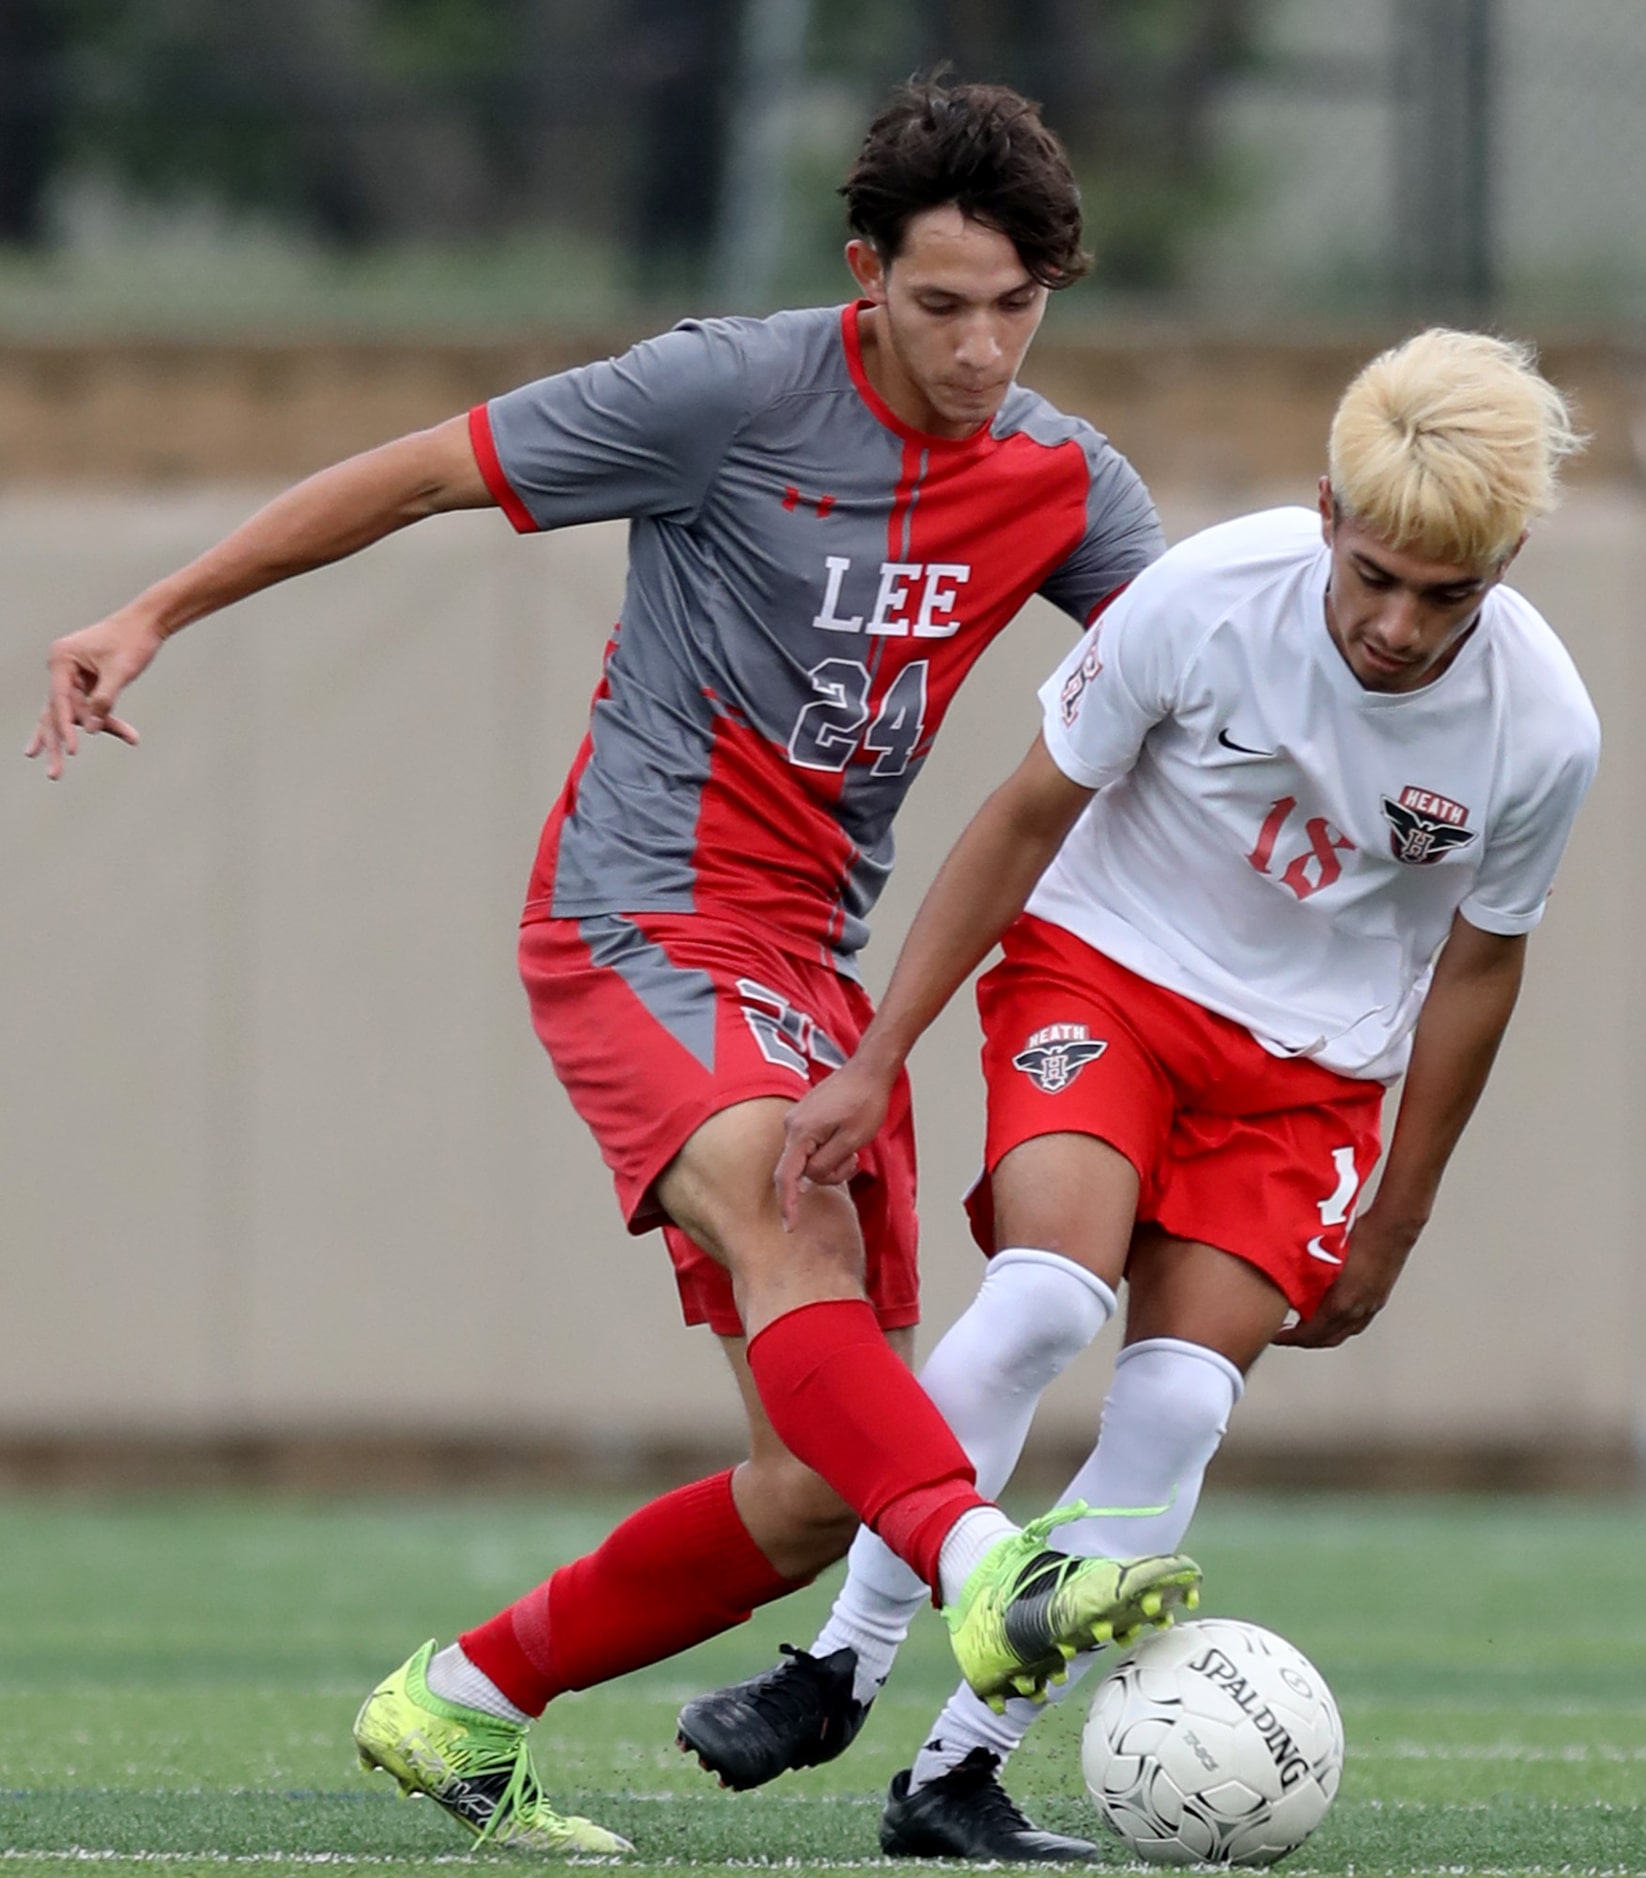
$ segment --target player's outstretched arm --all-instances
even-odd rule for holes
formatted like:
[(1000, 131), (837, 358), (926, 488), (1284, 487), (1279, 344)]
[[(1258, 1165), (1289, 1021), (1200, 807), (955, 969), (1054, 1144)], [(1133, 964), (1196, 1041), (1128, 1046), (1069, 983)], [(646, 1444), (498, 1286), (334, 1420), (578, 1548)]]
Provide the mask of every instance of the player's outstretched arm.
[(1416, 1028), (1392, 1143), (1377, 1194), (1351, 1231), (1344, 1268), (1312, 1320), (1276, 1337), (1276, 1343), (1315, 1348), (1333, 1347), (1364, 1330), (1387, 1302), (1406, 1260), (1431, 1215), (1444, 1170), (1485, 1085), (1521, 986), (1527, 938), (1490, 934), (1470, 925), (1459, 913), (1442, 952)]
[(144, 671), (166, 639), (190, 623), (296, 574), (340, 560), (416, 520), (452, 509), (485, 507), (492, 501), (469, 443), (467, 418), (458, 417), (324, 469), (280, 495), (205, 553), (102, 620), (55, 642), (48, 655), (48, 698), (24, 754), (45, 757), (48, 778), (57, 780), (81, 735), (105, 732), (135, 746), (137, 731), (113, 710), (123, 690)]
[(786, 1144), (775, 1174), (784, 1218), (791, 1224), (803, 1185), (847, 1181), (854, 1170), (857, 1152), (881, 1127), (897, 1076), (915, 1042), (1014, 920), (1093, 792), (1066, 777), (1039, 736), (1018, 769), (991, 795), (958, 840), (922, 902), (899, 955), (884, 1001), (848, 1063), (797, 1103), (786, 1119)]

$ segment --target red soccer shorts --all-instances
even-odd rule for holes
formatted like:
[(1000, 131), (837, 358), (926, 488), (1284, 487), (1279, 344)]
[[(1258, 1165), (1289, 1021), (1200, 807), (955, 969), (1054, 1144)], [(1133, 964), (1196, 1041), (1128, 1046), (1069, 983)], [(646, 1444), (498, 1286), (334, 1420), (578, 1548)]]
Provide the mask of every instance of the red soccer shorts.
[[(732, 923), (698, 915), (635, 914), (573, 919), (529, 919), (521, 928), (519, 961), (535, 1027), (575, 1108), (596, 1137), (631, 1233), (664, 1227), (687, 1323), (705, 1323), (723, 1337), (743, 1334), (727, 1272), (660, 1212), (653, 1183), (696, 1129), (718, 1111), (760, 1096), (797, 1099), (853, 1051), (873, 1012), (866, 992), (827, 965), (798, 957)], [(867, 1293), (885, 1330), (918, 1322), (915, 1144), (907, 1081), (901, 1079), (883, 1130), (863, 1153), (851, 1188), (864, 1238)]]
[[(978, 982), (988, 1097), (986, 1168), (990, 1174), (1012, 1147), (1040, 1135), (1069, 1132), (1102, 1138), (1126, 1156), (1141, 1177), (1138, 1220), (1241, 1257), (1271, 1277), (1303, 1319), (1313, 1313), (1341, 1267), (1353, 1206), (1379, 1155), (1383, 1085), (1344, 1077), (1305, 1059), (1274, 1057), (1240, 1025), (1130, 972), (1056, 925), (1025, 915), (1004, 935), (1004, 959)], [(995, 1250), (988, 1178), (967, 1197), (973, 1232), (987, 1254)]]

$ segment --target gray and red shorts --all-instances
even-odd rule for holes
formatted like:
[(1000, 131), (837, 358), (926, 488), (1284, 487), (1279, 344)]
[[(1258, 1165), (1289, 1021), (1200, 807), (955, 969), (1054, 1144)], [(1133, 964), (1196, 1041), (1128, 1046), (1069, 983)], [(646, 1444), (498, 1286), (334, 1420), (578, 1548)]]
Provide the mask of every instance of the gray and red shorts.
[[(850, 1055), (873, 1013), (867, 993), (828, 964), (789, 951), (744, 925), (706, 915), (641, 913), (576, 919), (529, 917), (521, 927), (519, 963), (535, 1027), (575, 1108), (593, 1134), (613, 1177), (619, 1204), (631, 1232), (664, 1229), (687, 1323), (704, 1323), (724, 1337), (742, 1335), (728, 1272), (661, 1213), (653, 1184), (696, 1129), (712, 1115), (746, 1100), (772, 1095), (794, 1101)], [(866, 1290), (883, 1329), (918, 1322), (915, 1146), (907, 1080), (900, 1078), (885, 1125), (864, 1151), (850, 1189), (864, 1236)]]
[(1384, 1089), (1381, 1083), (1345, 1077), (1303, 1058), (1275, 1056), (1239, 1024), (1129, 971), (1056, 924), (1025, 915), (1005, 934), (1003, 959), (977, 985), (988, 1096), (985, 1176), (966, 1200), (974, 1235), (987, 1254), (996, 1249), (989, 1176), (1012, 1147), (1055, 1132), (1086, 1134), (1110, 1143), (1130, 1161), (1141, 1179), (1138, 1219), (1186, 1240), (1208, 1244), (1249, 1262), (1270, 1277), (1304, 1319), (1314, 1312), (1340, 1268), (1356, 1199), (1379, 1158)]

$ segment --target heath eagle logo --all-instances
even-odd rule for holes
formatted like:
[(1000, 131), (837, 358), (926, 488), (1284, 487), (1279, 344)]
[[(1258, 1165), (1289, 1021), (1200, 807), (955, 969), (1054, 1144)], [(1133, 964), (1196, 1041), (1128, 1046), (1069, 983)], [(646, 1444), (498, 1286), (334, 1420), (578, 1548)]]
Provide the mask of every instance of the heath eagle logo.
[(1078, 714), (1085, 689), (1104, 669), (1098, 654), (1095, 633), (1083, 652), (1078, 664), (1063, 685), (1060, 695), (1061, 718), (1065, 726), (1071, 725)]
[(1468, 808), (1443, 796), (1410, 785), (1402, 790), (1398, 801), (1382, 798), (1382, 810), (1391, 830), (1391, 849), (1396, 860), (1413, 865), (1432, 864), (1476, 841), (1477, 832), (1466, 828)]
[(1102, 1055), (1108, 1046), (1106, 1041), (1092, 1039), (1088, 1027), (1082, 1024), (1052, 1024), (1029, 1036), (1025, 1048), (1012, 1058), (1013, 1066), (1024, 1072), (1044, 1094), (1058, 1095), (1071, 1084), (1085, 1066)]

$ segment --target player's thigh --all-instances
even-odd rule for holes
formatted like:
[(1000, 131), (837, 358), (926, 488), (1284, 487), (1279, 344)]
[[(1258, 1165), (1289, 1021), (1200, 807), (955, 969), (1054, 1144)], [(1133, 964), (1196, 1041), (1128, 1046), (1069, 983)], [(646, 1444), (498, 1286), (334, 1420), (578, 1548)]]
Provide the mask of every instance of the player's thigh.
[(1170, 1081), (1146, 1035), (1128, 1019), (1125, 1007), (1138, 982), (1064, 929), (1025, 916), (1004, 935), (1002, 960), (979, 982), (977, 997), (984, 1033), (983, 1063), (988, 1095), (985, 1157), (987, 1177), (967, 1202), (975, 1233), (987, 1252), (1017, 1245), (1060, 1253), (1117, 1284), (1141, 1197), (1169, 1134), (1174, 1103)]
[[(1232, 1069), (1219, 1093), (1230, 1106), (1220, 1111), (1184, 1108), (1177, 1112), (1158, 1194), (1144, 1217), (1175, 1239), (1213, 1245), (1267, 1277), (1305, 1321), (1313, 1314), (1343, 1266), (1355, 1199), (1378, 1158), (1383, 1090), (1375, 1084), (1340, 1078), (1309, 1063), (1269, 1058)], [(1255, 1101), (1244, 1114), (1231, 1106), (1244, 1089)]]
[(806, 1049), (793, 1047), (778, 1027), (786, 1021), (807, 1042), (831, 1042), (794, 1002), (792, 962), (723, 921), (695, 916), (611, 916), (530, 920), (521, 929), (519, 957), (534, 1026), (574, 1106), (599, 1143), (630, 1231), (641, 1232), (663, 1223), (655, 1182), (698, 1128), (719, 1111), (759, 1097), (795, 1101), (809, 1089), (816, 1065)]
[(1132, 1236), (1139, 1195), (1139, 1177), (1131, 1162), (1117, 1148), (1091, 1134), (1067, 1132), (1035, 1136), (1009, 1149), (994, 1168), (991, 1178), (997, 1248), (1025, 1247), (1054, 1252), (1086, 1268), (1114, 1287), (1120, 1282)]
[(1208, 1244), (1175, 1237), (1158, 1228), (1144, 1226), (1136, 1234), (1126, 1268), (1128, 1291), (1125, 1343), (1130, 1345), (1156, 1338), (1174, 1338), (1215, 1350), (1245, 1373), (1284, 1324), (1292, 1306), (1277, 1283), (1252, 1263)]
[(655, 1182), (656, 1197), (667, 1215), (730, 1274), (741, 1322), (750, 1337), (778, 1316), (816, 1301), (864, 1297), (864, 1246), (855, 1208), (845, 1187), (813, 1187), (802, 1196), (793, 1228), (784, 1227), (773, 1180), (790, 1102), (768, 1097), (739, 1103), (712, 1114), (690, 1136)]

